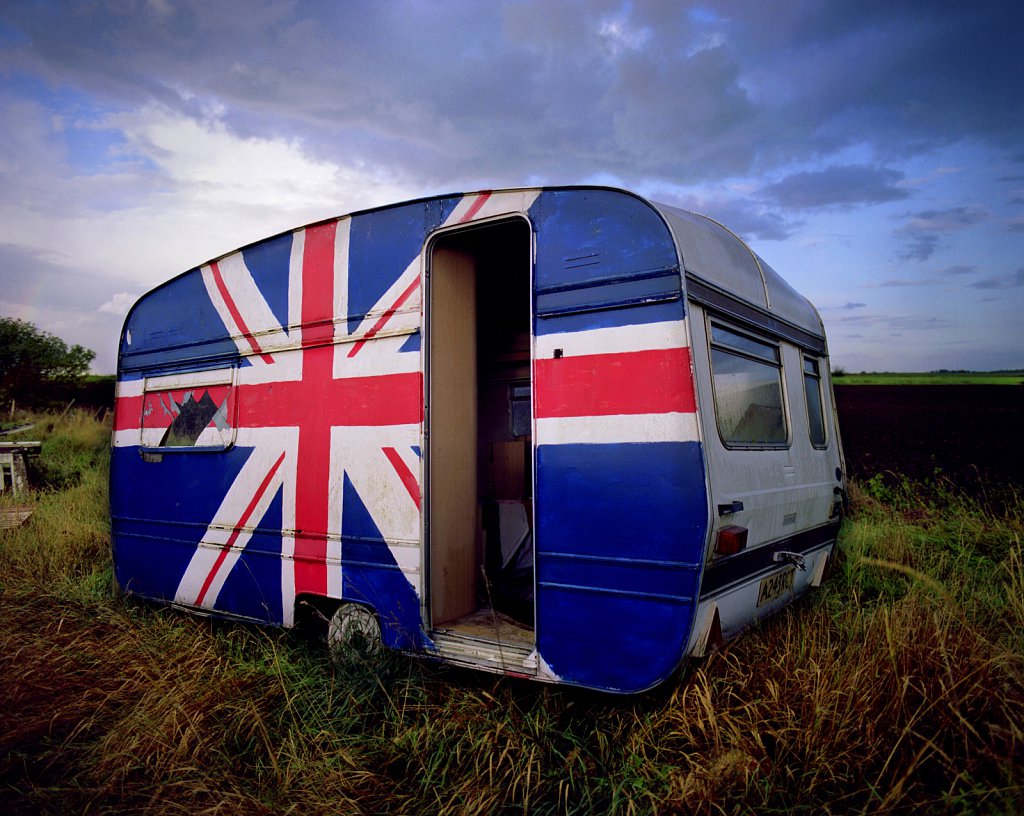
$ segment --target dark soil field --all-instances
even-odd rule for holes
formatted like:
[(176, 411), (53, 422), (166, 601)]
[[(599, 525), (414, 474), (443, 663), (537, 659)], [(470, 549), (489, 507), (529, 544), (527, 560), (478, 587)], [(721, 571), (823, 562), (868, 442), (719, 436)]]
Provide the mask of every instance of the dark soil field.
[(940, 474), (971, 494), (987, 486), (1024, 486), (1024, 386), (972, 385), (845, 385), (834, 388), (847, 467), (853, 477), (864, 480), (883, 472), (923, 482)]

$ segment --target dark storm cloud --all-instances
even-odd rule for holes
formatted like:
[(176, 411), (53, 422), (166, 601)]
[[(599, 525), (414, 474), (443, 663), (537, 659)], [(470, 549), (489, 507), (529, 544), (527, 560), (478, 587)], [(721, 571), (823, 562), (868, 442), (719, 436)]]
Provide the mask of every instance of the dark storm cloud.
[(905, 178), (903, 173), (890, 169), (858, 165), (831, 166), (821, 171), (802, 172), (791, 175), (781, 181), (763, 188), (762, 194), (780, 206), (792, 208), (853, 207), (858, 205), (882, 203), (909, 197), (909, 192), (896, 185)]
[(863, 314), (834, 317), (831, 322), (841, 329), (869, 330), (873, 336), (877, 338), (880, 332), (887, 330), (894, 332), (913, 332), (955, 328), (956, 322), (943, 317), (928, 315)]
[(988, 277), (970, 284), (971, 287), (979, 289), (1008, 289), (1024, 286), (1024, 267), (1007, 275)]
[(887, 279), (875, 284), (866, 285), (870, 288), (896, 288), (913, 287), (932, 286), (937, 285), (937, 281), (924, 279), (892, 278), (894, 279)]
[(785, 240), (798, 230), (802, 222), (787, 219), (777, 213), (771, 211), (758, 202), (748, 198), (740, 197), (709, 199), (681, 196), (666, 192), (655, 192), (650, 196), (661, 203), (702, 214), (728, 225), (731, 230), (746, 240), (758, 239), (763, 240)]
[(974, 265), (953, 265), (939, 270), (935, 270), (935, 275), (943, 277), (957, 277), (965, 275), (974, 274), (978, 273), (978, 267)]
[[(930, 146), (952, 143), (966, 137), (981, 138), (1019, 152), (1019, 136), (1024, 119), (1021, 85), (1012, 78), (1024, 75), (1024, 16), (1013, 2), (965, 3), (955, 0), (869, 0), (865, 2), (798, 2), (789, 6), (776, 30), (768, 24), (751, 33), (758, 38), (754, 60), (769, 54), (780, 75), (793, 77), (793, 68), (800, 64), (812, 81), (800, 100), (807, 113), (822, 122), (821, 137), (834, 132), (838, 138), (862, 138), (902, 155)], [(764, 5), (765, 16), (776, 12), (774, 5)], [(780, 50), (768, 51), (772, 43)]]
[(735, 201), (723, 200), (708, 205), (706, 214), (725, 224), (729, 225), (732, 230), (748, 240), (754, 239), (782, 241), (794, 234), (804, 222), (787, 219), (780, 215), (750, 202), (740, 199)]
[(819, 307), (819, 311), (828, 312), (845, 311), (847, 312), (867, 308), (867, 304), (862, 302), (848, 302), (841, 305), (835, 306), (823, 306)]
[(903, 247), (896, 255), (901, 260), (915, 260), (921, 262), (928, 260), (938, 248), (939, 242), (939, 235), (931, 233), (912, 231), (905, 231), (903, 237)]
[[(429, 183), (477, 177), (514, 181), (538, 175), (559, 182), (602, 171), (633, 180), (662, 175), (681, 183), (765, 171), (782, 162), (820, 157), (849, 144), (872, 143), (881, 155), (900, 155), (973, 137), (1010, 148), (1019, 144), (1024, 121), (1021, 85), (1024, 17), (1011, 3), (829, 2), (802, 0), (781, 4), (735, 2), (690, 8), (674, 2), (626, 4), (596, 0), (360, 4), (265, 2), (122, 2), (114, 4), (14, 4), (5, 9), (1, 70), (40, 73), (55, 85), (79, 87), (122, 109), (154, 101), (199, 117), (220, 103), (225, 123), (241, 135), (300, 136), (317, 155), (338, 160), (382, 163)], [(861, 170), (860, 186), (835, 178), (789, 179), (775, 193), (781, 197), (843, 205), (897, 194), (893, 178)]]
[(897, 230), (897, 235), (902, 239), (903, 248), (897, 255), (902, 260), (911, 260), (924, 261), (930, 258), (938, 248), (942, 236), (971, 227), (989, 218), (989, 213), (979, 209), (970, 207), (956, 207), (944, 210), (928, 210), (906, 215), (907, 222)]

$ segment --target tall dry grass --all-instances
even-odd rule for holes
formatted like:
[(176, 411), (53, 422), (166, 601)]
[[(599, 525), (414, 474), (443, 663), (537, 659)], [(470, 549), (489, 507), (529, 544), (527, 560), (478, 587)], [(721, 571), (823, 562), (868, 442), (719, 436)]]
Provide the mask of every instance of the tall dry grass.
[(67, 452), (64, 486), (39, 492), (37, 513), (23, 530), (0, 533), (0, 671), (0, 808), (7, 813), (752, 813), (1016, 813), (1024, 811), (1024, 582), (1021, 504), (997, 514), (950, 491), (945, 497), (871, 484), (854, 499), (854, 516), (844, 525), (840, 566), (822, 591), (686, 671), (680, 680), (646, 696), (627, 700), (440, 668), (394, 655), (330, 665), (317, 643), (283, 632), (206, 621), (117, 599), (111, 594), (106, 513), (105, 433), (80, 416), (51, 427), (49, 450)]

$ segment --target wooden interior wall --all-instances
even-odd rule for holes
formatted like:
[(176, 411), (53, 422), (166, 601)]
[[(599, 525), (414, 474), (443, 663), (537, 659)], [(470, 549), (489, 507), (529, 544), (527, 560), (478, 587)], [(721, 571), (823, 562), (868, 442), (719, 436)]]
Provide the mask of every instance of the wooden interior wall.
[(477, 579), (480, 567), (477, 543), (477, 353), (476, 270), (473, 255), (441, 244), (434, 249), (431, 261), (429, 336), (430, 369), (429, 418), (429, 458), (430, 580), (432, 624), (436, 626), (476, 611)]

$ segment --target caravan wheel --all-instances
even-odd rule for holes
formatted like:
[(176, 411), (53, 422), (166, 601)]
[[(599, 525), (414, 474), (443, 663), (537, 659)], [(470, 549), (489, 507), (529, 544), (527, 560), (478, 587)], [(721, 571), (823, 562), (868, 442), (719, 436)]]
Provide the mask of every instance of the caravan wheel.
[(376, 657), (382, 650), (381, 630), (377, 618), (369, 608), (358, 604), (344, 603), (339, 606), (329, 621), (327, 640), (329, 652), (334, 659), (342, 659), (354, 657)]

